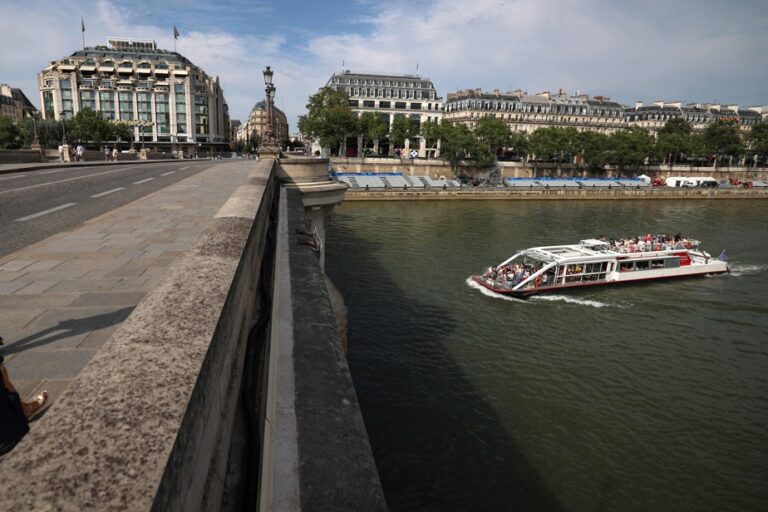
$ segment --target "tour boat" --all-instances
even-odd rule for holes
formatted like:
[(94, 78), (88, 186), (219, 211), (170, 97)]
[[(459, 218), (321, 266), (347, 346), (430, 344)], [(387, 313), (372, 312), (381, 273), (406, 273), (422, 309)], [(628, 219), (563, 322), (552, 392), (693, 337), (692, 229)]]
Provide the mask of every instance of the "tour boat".
[(725, 273), (729, 271), (724, 250), (717, 259), (699, 248), (699, 242), (679, 236), (658, 235), (654, 237), (647, 235), (643, 237), (613, 241), (591, 239), (581, 240), (579, 244), (528, 248), (517, 253), (497, 266), (488, 268), (482, 275), (470, 276), (475, 282), (496, 293), (522, 298), (536, 294), (602, 285), (636, 282), (658, 279)]

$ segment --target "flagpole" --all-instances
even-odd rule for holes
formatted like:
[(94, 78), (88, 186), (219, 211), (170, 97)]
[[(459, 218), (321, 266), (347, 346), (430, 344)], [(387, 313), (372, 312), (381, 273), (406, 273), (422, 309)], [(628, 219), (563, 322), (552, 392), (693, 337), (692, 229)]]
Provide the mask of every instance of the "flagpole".
[(83, 17), (81, 15), (81, 29), (82, 37), (83, 47), (84, 51), (86, 47), (85, 45), (84, 36), (85, 29)]

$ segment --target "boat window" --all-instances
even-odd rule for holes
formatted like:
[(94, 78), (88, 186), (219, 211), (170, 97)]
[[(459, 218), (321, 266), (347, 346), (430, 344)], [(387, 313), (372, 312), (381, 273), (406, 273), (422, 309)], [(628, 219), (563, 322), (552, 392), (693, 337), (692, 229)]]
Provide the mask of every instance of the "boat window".
[(664, 260), (660, 259), (661, 260), (652, 260), (651, 263), (651, 268), (663, 268), (664, 266)]
[(620, 265), (620, 270), (621, 272), (630, 271), (634, 270), (634, 262), (621, 262)]
[(639, 270), (648, 270), (649, 268), (649, 261), (645, 260), (647, 261), (637, 261), (636, 264), (636, 269)]

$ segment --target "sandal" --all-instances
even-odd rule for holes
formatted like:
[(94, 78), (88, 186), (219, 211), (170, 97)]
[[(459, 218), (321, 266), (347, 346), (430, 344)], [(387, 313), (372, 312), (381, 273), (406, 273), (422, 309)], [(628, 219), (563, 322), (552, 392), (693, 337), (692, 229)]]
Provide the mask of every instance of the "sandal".
[(44, 409), (48, 399), (48, 392), (44, 390), (37, 395), (30, 401), (24, 403), (24, 411), (25, 415), (29, 421), (33, 421), (40, 414), (41, 414)]

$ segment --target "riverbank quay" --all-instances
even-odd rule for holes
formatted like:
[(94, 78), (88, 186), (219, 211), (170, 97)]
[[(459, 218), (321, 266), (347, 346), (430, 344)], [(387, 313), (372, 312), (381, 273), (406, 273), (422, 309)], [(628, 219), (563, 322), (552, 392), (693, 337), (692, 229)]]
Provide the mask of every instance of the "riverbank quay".
[(451, 179), (458, 176), (481, 178), (495, 172), (501, 178), (608, 178), (633, 177), (643, 174), (650, 176), (706, 176), (721, 180), (738, 179), (742, 181), (763, 180), (768, 179), (768, 167), (731, 166), (705, 167), (686, 165), (665, 165), (661, 164), (619, 168), (615, 166), (593, 169), (575, 164), (546, 162), (498, 161), (491, 167), (479, 167), (469, 160), (461, 160), (455, 169), (447, 162), (441, 159), (412, 159), (389, 157), (368, 157), (364, 158), (342, 157), (331, 157), (330, 163), (334, 171), (340, 173), (363, 173), (368, 172), (385, 173), (400, 172), (409, 176), (428, 175), (435, 179)]
[(731, 189), (677, 188), (589, 190), (585, 189), (545, 189), (511, 190), (494, 188), (464, 187), (460, 189), (436, 190), (402, 190), (360, 191), (348, 189), (345, 194), (345, 201), (371, 201), (448, 200), (621, 200), (762, 200), (768, 199), (768, 190), (735, 188)]

